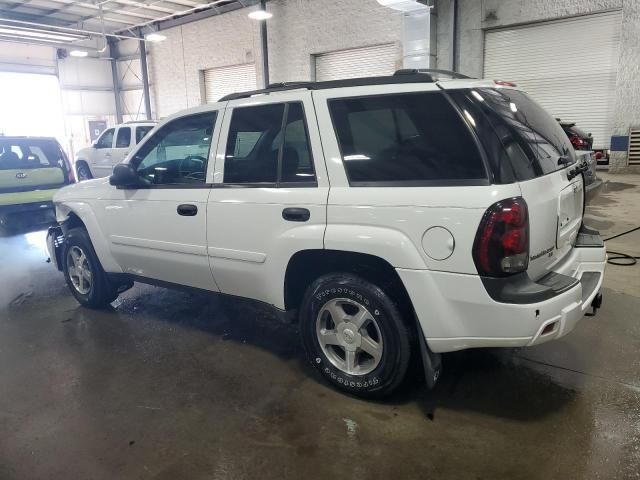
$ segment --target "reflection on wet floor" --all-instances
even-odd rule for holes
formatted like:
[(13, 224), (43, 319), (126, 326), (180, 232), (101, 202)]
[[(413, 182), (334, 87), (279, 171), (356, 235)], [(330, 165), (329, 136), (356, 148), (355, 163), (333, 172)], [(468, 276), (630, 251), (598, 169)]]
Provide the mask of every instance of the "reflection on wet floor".
[(418, 367), (411, 374), (411, 382), (392, 399), (376, 402), (360, 400), (332, 391), (303, 359), (296, 325), (283, 323), (269, 307), (246, 300), (137, 285), (105, 311), (91, 311), (78, 306), (67, 290), (61, 274), (45, 261), (44, 231), (0, 239), (0, 393), (0, 478), (157, 478), (447, 478), (636, 478), (640, 465), (640, 330), (636, 312), (640, 310), (640, 298), (606, 290), (604, 306), (597, 317), (583, 321), (569, 337), (530, 349), (476, 350), (446, 354), (443, 378), (434, 392), (425, 391)]

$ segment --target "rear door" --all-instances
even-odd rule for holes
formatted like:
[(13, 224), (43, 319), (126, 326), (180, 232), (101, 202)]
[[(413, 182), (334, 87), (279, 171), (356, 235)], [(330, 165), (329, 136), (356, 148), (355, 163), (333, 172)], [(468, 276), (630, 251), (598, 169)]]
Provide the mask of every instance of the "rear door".
[(121, 163), (128, 154), (133, 145), (133, 134), (131, 126), (119, 126), (116, 132), (116, 137), (114, 147), (111, 156), (111, 163), (112, 167), (119, 163)]
[(207, 232), (208, 252), (214, 276), (221, 292), (257, 299), (283, 308), (283, 288), (285, 268), (292, 255), (301, 250), (323, 249), (323, 238), (326, 225), (326, 205), (329, 186), (310, 93), (305, 91), (255, 97), (229, 102), (225, 115), (216, 158), (215, 182), (209, 198), (207, 212)]
[(483, 110), (490, 118), (507, 152), (514, 175), (519, 182), (522, 195), (528, 206), (530, 225), (530, 257), (528, 273), (535, 280), (550, 270), (571, 251), (581, 225), (584, 205), (584, 185), (582, 175), (574, 172), (577, 164), (574, 150), (566, 135), (556, 120), (524, 92), (510, 88), (490, 89), (477, 89), (474, 95), (483, 105)]

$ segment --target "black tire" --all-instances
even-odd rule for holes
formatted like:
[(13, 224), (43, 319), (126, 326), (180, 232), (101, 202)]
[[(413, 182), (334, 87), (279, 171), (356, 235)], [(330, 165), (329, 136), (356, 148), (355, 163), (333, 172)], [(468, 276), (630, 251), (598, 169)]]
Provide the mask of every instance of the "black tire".
[(81, 161), (76, 163), (76, 172), (78, 181), (88, 180), (93, 178), (93, 177), (90, 170), (88, 166), (84, 161)]
[[(300, 329), (303, 343), (308, 359), (320, 372), (329, 383), (341, 391), (367, 398), (381, 398), (389, 395), (401, 385), (405, 377), (411, 355), (411, 351), (409, 331), (392, 299), (379, 287), (353, 274), (337, 273), (321, 276), (307, 289), (300, 310)], [(372, 371), (360, 374), (350, 374), (336, 366), (321, 347), (317, 328), (318, 322), (327, 321), (319, 319), (319, 314), (330, 301), (337, 299), (344, 299), (363, 305), (377, 325), (377, 331), (382, 337), (382, 353), (377, 365)], [(339, 352), (340, 346), (330, 346)], [(336, 325), (332, 327), (336, 332), (340, 329)], [(367, 320), (370, 326), (372, 320)]]
[[(100, 263), (93, 247), (87, 231), (83, 228), (73, 228), (66, 233), (64, 245), (61, 258), (65, 280), (71, 292), (80, 304), (86, 307), (94, 309), (104, 309), (117, 298), (118, 294), (117, 288), (110, 282)], [(70, 276), (68, 259), (71, 251), (74, 247), (78, 247), (84, 253), (86, 260), (86, 264), (91, 273), (91, 284), (86, 293), (81, 293), (74, 284)]]

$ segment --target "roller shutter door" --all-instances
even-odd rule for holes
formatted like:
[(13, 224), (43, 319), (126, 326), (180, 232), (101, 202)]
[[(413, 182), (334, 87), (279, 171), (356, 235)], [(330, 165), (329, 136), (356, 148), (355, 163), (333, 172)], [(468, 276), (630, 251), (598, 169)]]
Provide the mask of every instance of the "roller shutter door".
[(315, 73), (317, 81), (324, 81), (360, 77), (392, 75), (395, 70), (397, 49), (395, 44), (386, 44), (376, 46), (345, 50), (315, 55)]
[(488, 31), (485, 36), (484, 78), (509, 80), (515, 82), (546, 108), (552, 115), (565, 121), (575, 122), (579, 128), (593, 134), (595, 148), (609, 148), (612, 131), (621, 24), (621, 12), (615, 12), (589, 15), (509, 29)]
[(232, 66), (222, 67), (204, 70), (204, 92), (206, 103), (217, 102), (223, 96), (233, 93), (255, 90), (257, 89), (256, 72), (254, 64), (242, 64)]

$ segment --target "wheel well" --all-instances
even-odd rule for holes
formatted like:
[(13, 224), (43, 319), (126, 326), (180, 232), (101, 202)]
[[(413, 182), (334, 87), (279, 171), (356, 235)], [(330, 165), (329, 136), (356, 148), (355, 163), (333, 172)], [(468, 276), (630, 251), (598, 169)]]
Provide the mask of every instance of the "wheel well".
[(70, 212), (67, 218), (63, 224), (63, 232), (65, 233), (69, 230), (73, 228), (81, 227), (86, 229), (85, 225), (77, 214), (73, 212)]
[(307, 288), (314, 280), (325, 274), (336, 272), (343, 272), (355, 274), (377, 285), (393, 298), (403, 313), (413, 312), (410, 298), (396, 270), (385, 260), (377, 256), (353, 252), (332, 250), (307, 250), (295, 253), (290, 260), (285, 274), (284, 293), (286, 311), (298, 309)]

